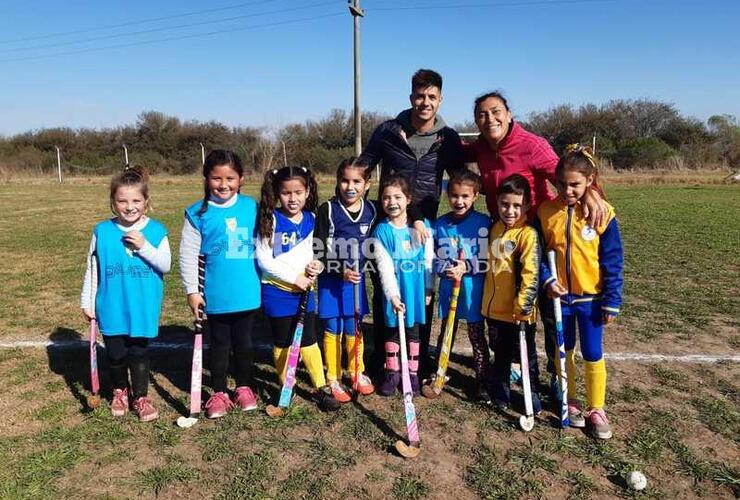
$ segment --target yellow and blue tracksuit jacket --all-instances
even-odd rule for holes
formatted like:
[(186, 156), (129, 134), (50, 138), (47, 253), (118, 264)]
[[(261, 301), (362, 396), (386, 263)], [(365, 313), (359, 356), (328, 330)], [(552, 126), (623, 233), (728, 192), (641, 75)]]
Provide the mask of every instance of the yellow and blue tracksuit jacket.
[(515, 318), (528, 318), (529, 323), (534, 323), (536, 319), (535, 305), (538, 293), (541, 255), (541, 250), (536, 230), (527, 224), (524, 218), (509, 229), (500, 220), (494, 224), (489, 234), (488, 261), (489, 268), (486, 274), (481, 312), (484, 317), (515, 324)]
[[(561, 300), (566, 304), (601, 300), (602, 310), (605, 314), (616, 315), (620, 312), (622, 297), (623, 275), (623, 249), (619, 230), (613, 207), (607, 203), (608, 213), (606, 219), (602, 226), (594, 229), (588, 223), (583, 214), (583, 206), (579, 203), (569, 206), (559, 198), (543, 203), (538, 210), (538, 220), (536, 224), (541, 229), (544, 251), (555, 250), (558, 276), (558, 280), (569, 292)], [(542, 288), (545, 288), (554, 280), (544, 258), (540, 268)]]

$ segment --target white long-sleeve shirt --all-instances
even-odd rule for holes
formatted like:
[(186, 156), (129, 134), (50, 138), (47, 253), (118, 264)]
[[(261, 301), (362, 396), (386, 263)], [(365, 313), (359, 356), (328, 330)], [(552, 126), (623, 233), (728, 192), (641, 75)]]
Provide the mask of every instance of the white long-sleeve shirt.
[[(96, 238), (93, 233), (87, 254), (86, 263), (86, 268), (81, 295), (80, 303), (82, 309), (94, 310), (94, 300), (97, 290), (97, 266), (95, 262)], [(171, 252), (167, 235), (161, 241), (158, 247), (154, 247), (149, 241), (145, 241), (144, 246), (140, 249), (134, 251), (148, 263), (157, 271), (164, 274), (170, 271), (171, 265)], [(142, 231), (149, 221), (149, 217), (143, 217), (139, 221), (131, 226), (115, 225), (122, 231), (127, 232), (135, 230)]]

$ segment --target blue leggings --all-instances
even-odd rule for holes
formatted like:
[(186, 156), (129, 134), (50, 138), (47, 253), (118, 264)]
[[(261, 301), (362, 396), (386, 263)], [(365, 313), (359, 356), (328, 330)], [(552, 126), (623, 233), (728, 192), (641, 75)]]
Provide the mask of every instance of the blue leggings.
[(355, 323), (354, 316), (341, 316), (343, 317), (328, 318), (324, 319), (324, 327), (325, 331), (335, 335), (343, 333), (348, 336), (355, 336)]
[(576, 340), (576, 321), (578, 325), (579, 339), (582, 356), (586, 361), (593, 362), (601, 360), (603, 356), (603, 329), (601, 301), (595, 300), (588, 302), (581, 302), (570, 305), (563, 304), (562, 309), (565, 349), (569, 351), (574, 349)]

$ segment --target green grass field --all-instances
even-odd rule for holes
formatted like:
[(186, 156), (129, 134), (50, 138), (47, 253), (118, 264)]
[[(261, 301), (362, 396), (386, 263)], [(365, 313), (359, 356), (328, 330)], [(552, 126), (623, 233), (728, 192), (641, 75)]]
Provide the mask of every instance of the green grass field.
[[(608, 408), (616, 437), (609, 442), (594, 442), (579, 431), (555, 429), (553, 416), (546, 411), (530, 436), (517, 431), (514, 414), (505, 416), (469, 403), (473, 375), (464, 356), (454, 356), (448, 390), (438, 401), (416, 399), (424, 450), (418, 460), (405, 462), (391, 452), (393, 441), (405, 433), (401, 399), (371, 396), (332, 415), (324, 415), (301, 397), (285, 419), (272, 421), (262, 413), (233, 414), (216, 422), (202, 422), (190, 430), (177, 429), (173, 422), (187, 407), (190, 352), (154, 353), (152, 394), (162, 416), (156, 424), (140, 424), (132, 417), (112, 420), (105, 405), (91, 413), (83, 405), (87, 384), (86, 352), (78, 350), (0, 349), (0, 379), (4, 382), (0, 406), (0, 498), (89, 497), (93, 498), (146, 497), (295, 498), (309, 497), (406, 498), (599, 498), (617, 496), (648, 498), (704, 496), (730, 498), (740, 496), (740, 366), (736, 363), (709, 364), (609, 362)], [(606, 186), (621, 223), (626, 255), (624, 316), (606, 332), (606, 352), (736, 355), (740, 349), (740, 190), (737, 186), (637, 184)], [(60, 186), (47, 181), (18, 179), (0, 187), (0, 248), (3, 258), (0, 304), (0, 341), (75, 339), (87, 335), (78, 304), (84, 260), (93, 224), (108, 216), (106, 179), (74, 179)], [(168, 225), (173, 253), (173, 271), (167, 276), (162, 337), (184, 336), (190, 322), (176, 267), (182, 209), (202, 194), (198, 179), (167, 177), (153, 180), (154, 217)], [(262, 404), (277, 393), (276, 377), (270, 365), (260, 363), (258, 373)], [(628, 491), (621, 477), (634, 467), (645, 472), (650, 486), (641, 494)], [(333, 190), (329, 181), (322, 186), (324, 196)], [(255, 195), (257, 187), (249, 184), (245, 192)], [(299, 396), (306, 396), (304, 373)]]

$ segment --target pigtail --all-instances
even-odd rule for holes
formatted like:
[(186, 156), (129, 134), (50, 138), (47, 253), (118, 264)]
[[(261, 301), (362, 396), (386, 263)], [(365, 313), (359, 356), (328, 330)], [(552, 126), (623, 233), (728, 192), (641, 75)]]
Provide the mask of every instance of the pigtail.
[(261, 190), (261, 194), (258, 211), (258, 234), (261, 239), (268, 239), (272, 247), (273, 227), (273, 214), (277, 203), (275, 182), (276, 184), (278, 170), (268, 170), (265, 174)]
[(304, 167), (295, 167), (296, 169), (301, 170), (306, 181), (309, 192), (304, 209), (314, 213), (316, 212), (318, 205), (319, 198), (318, 187), (318, 183), (315, 176), (312, 171)]

